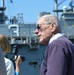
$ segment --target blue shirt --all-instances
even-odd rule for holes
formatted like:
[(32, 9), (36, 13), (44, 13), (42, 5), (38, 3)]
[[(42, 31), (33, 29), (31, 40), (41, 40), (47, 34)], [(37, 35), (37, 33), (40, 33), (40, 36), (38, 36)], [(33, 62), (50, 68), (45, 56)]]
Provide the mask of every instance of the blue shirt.
[(15, 71), (15, 75), (18, 75), (18, 72)]

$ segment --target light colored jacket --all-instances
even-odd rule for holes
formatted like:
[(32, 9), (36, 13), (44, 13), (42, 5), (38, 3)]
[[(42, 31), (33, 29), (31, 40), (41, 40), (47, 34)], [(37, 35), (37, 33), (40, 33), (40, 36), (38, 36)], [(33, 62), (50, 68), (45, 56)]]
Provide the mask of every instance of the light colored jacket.
[(14, 67), (12, 61), (9, 59), (4, 57), (5, 61), (6, 68), (7, 74), (8, 75), (14, 75)]

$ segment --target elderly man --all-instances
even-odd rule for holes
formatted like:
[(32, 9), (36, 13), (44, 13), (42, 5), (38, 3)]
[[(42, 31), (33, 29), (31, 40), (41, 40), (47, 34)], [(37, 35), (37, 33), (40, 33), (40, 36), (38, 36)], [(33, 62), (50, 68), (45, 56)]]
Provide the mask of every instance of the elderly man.
[(62, 36), (60, 25), (60, 21), (56, 16), (49, 14), (50, 15), (45, 15), (38, 18), (36, 25), (35, 35), (36, 33), (38, 37), (40, 43), (45, 44), (47, 44), (47, 48), (45, 52), (43, 61), (42, 62), (40, 71), (40, 75), (74, 75), (74, 47), (73, 43), (69, 40), (63, 35)]

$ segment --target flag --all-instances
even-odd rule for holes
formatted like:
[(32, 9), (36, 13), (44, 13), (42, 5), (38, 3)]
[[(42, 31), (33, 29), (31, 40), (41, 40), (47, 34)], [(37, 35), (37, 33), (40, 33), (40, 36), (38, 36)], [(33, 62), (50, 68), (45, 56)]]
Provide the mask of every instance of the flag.
[(13, 3), (13, 0), (10, 0), (11, 3)]

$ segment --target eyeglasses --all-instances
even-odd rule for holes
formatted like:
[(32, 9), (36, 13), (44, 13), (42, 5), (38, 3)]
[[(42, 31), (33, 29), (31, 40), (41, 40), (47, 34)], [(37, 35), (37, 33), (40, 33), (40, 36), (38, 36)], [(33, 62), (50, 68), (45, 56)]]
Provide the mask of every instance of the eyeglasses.
[(36, 29), (40, 30), (38, 29), (42, 28), (38, 25), (36, 27)]
[(36, 29), (39, 29), (37, 30), (42, 31), (41, 25), (49, 24), (53, 24), (51, 23), (45, 23), (43, 24), (38, 24), (36, 25)]

